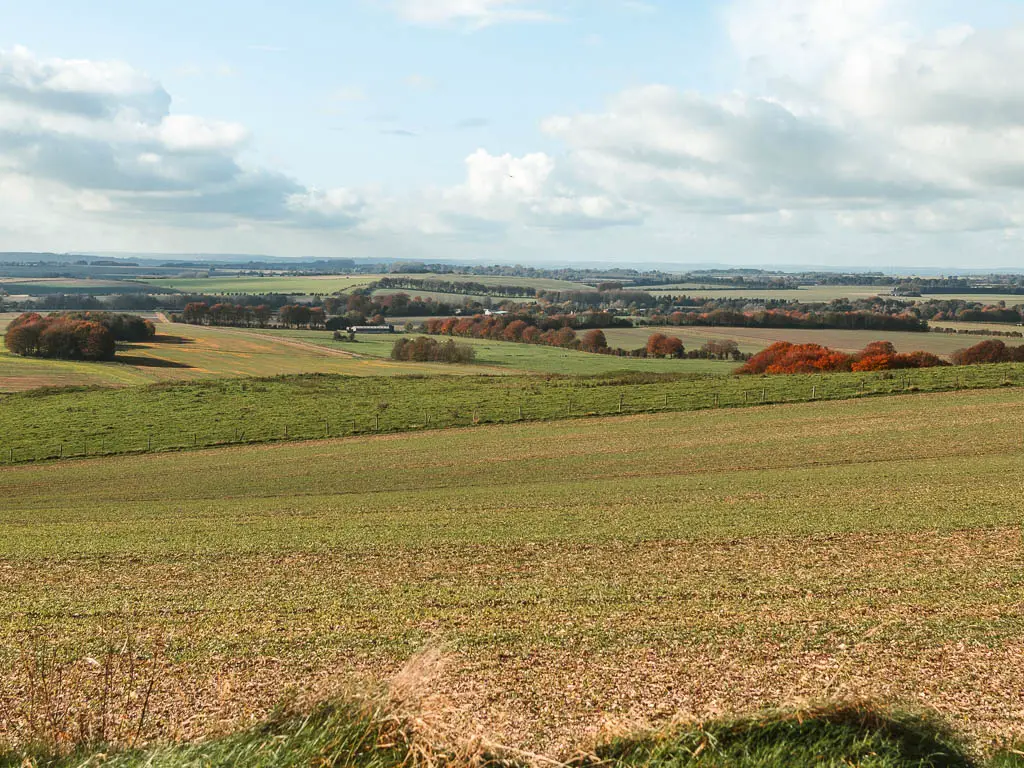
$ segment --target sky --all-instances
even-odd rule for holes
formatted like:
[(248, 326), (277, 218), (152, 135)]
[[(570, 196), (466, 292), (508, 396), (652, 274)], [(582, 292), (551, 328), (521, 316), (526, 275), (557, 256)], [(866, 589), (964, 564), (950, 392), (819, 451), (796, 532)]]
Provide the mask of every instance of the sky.
[(814, 266), (857, 268), (1024, 268), (1024, 49), (1024, 0), (338, 0), (207, 0), (34, 0), (30, 3), (0, 2), (0, 250), (243, 253), (304, 257), (389, 258), (535, 264)]

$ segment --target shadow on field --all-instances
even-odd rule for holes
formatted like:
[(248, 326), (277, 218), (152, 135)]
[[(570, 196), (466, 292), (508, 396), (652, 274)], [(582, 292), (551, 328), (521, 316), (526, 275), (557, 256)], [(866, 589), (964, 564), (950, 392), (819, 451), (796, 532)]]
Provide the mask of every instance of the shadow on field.
[(191, 369), (194, 367), (187, 364), (155, 357), (117, 354), (116, 361), (122, 363), (138, 367), (168, 368), (181, 369)]
[(158, 344), (192, 344), (196, 343), (195, 339), (191, 338), (164, 334), (157, 334), (147, 341), (147, 343)]

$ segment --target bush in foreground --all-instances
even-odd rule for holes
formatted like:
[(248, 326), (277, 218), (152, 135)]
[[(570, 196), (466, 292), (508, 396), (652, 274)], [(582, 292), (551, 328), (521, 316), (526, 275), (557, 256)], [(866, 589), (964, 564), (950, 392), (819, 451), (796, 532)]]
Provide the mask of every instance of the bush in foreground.
[(116, 347), (115, 337), (112, 331), (100, 322), (55, 315), (44, 317), (36, 313), (28, 313), (20, 316), (9, 324), (5, 337), (5, 344), (9, 351), (18, 355), (59, 359), (97, 361), (114, 359)]

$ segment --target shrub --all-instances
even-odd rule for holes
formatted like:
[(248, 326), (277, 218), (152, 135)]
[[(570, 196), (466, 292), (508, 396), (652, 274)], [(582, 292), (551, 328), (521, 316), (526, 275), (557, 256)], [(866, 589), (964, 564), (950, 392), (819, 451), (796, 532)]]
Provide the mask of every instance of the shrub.
[(475, 351), (471, 346), (457, 343), (450, 339), (442, 343), (430, 338), (421, 336), (413, 340), (403, 338), (396, 341), (392, 349), (391, 355), (392, 359), (402, 361), (461, 363), (468, 363), (475, 359)]

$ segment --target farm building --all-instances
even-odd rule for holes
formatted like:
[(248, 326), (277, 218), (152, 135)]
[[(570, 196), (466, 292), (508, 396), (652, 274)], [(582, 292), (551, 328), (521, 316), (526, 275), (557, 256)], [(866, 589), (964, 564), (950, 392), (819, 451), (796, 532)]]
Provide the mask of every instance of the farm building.
[(353, 326), (347, 329), (349, 332), (357, 334), (361, 333), (368, 334), (388, 334), (394, 332), (394, 326), (390, 324), (386, 324), (382, 325), (362, 326)]

